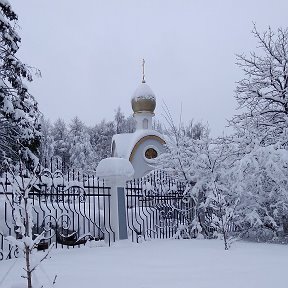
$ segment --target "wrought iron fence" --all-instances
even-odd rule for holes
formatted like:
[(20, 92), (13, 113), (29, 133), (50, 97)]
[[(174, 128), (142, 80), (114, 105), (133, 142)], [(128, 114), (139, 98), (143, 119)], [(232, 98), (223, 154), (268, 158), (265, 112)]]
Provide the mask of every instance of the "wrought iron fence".
[[(35, 237), (44, 231), (45, 235), (45, 239), (38, 245), (38, 249), (46, 249), (50, 243), (55, 242), (55, 247), (78, 247), (90, 240), (104, 240), (109, 244), (115, 240), (115, 235), (111, 227), (110, 216), (110, 187), (107, 187), (103, 181), (99, 181), (95, 176), (81, 175), (72, 171), (64, 175), (59, 171), (54, 171), (53, 177), (49, 177), (44, 173), (28, 195), (33, 203), (33, 234)], [(19, 256), (19, 250), (4, 239), (8, 236), (18, 237), (17, 231), (17, 227), (13, 213), (13, 209), (10, 204), (17, 200), (12, 190), (12, 186), (7, 173), (5, 173), (0, 180), (3, 184), (0, 194), (0, 260), (8, 259)]]
[[(222, 228), (213, 219), (213, 215), (218, 214), (211, 206), (205, 207), (202, 205), (205, 201), (205, 193), (192, 196), (192, 188), (196, 183), (185, 183), (172, 178), (162, 171), (155, 171), (142, 178), (127, 182), (126, 189), (126, 197), (128, 225), (128, 229), (133, 241), (138, 241), (142, 238), (182, 238), (191, 238), (196, 237), (201, 233), (204, 237), (213, 238), (220, 233)], [(227, 222), (225, 226), (226, 231), (230, 233), (239, 232), (239, 228), (232, 222)]]
[(191, 224), (194, 218), (194, 202), (187, 192), (187, 185), (178, 181), (172, 179), (164, 173), (160, 171), (155, 171), (155, 172), (141, 179), (138, 179), (128, 182), (126, 186), (126, 201), (128, 221), (128, 228), (133, 241), (139, 241), (140, 238), (171, 238), (184, 226)]

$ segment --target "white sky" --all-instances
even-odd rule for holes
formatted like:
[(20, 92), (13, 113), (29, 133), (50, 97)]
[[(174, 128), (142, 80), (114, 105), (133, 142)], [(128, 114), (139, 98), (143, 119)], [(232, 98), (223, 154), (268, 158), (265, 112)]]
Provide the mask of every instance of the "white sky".
[(22, 38), (22, 45), (18, 55), (23, 61), (40, 69), (43, 77), (34, 81), (30, 86), (30, 90), (37, 100), (44, 115), (53, 121), (60, 117), (68, 121), (76, 115), (90, 126), (103, 119), (112, 120), (116, 108), (120, 106), (126, 115), (131, 114), (130, 98), (136, 88), (141, 81), (141, 66), (142, 58), (146, 59), (146, 80), (156, 95), (157, 99), (156, 115), (161, 117), (163, 101), (167, 104), (175, 119), (179, 119), (181, 103), (183, 107), (182, 120), (187, 121), (193, 119), (209, 123), (213, 135), (221, 134), (229, 118), (235, 113), (236, 104), (234, 97), (235, 82), (240, 80), (242, 73), (235, 64), (236, 59), (235, 54), (255, 50), (256, 43), (250, 32), (254, 21), (259, 30), (265, 30), (270, 25), (274, 28), (287, 25), (288, 0), (257, 0), (225, 1), (205, 0), (88, 0), (9, 0), (19, 16), (20, 34)]

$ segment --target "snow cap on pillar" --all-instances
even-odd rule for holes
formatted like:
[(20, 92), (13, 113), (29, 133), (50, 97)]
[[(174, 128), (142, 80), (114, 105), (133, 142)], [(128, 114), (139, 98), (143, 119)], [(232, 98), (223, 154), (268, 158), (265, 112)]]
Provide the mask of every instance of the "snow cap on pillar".
[(131, 163), (127, 159), (114, 157), (110, 157), (105, 159), (101, 160), (96, 169), (96, 176), (100, 178), (100, 179), (124, 182), (128, 180), (133, 179), (132, 178), (134, 174), (134, 169)]

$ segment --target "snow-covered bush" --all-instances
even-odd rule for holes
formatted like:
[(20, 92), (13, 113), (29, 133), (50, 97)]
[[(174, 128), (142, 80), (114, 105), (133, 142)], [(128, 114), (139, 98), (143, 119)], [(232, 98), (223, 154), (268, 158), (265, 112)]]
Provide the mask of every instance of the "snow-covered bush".
[[(237, 191), (242, 201), (243, 224), (244, 226), (253, 228), (253, 234), (257, 237), (261, 237), (265, 231), (270, 231), (273, 236), (282, 236), (288, 233), (286, 229), (288, 210), (288, 150), (279, 148), (277, 145), (261, 146), (255, 142), (254, 148), (236, 163), (233, 172), (234, 179), (237, 179)], [(251, 227), (251, 220), (254, 222)]]

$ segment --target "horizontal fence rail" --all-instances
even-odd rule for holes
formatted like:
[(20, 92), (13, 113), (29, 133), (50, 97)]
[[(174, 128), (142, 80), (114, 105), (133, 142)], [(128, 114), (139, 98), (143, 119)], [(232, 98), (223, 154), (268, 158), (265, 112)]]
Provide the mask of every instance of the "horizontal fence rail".
[[(54, 242), (57, 248), (72, 247), (78, 247), (90, 240), (104, 240), (110, 245), (115, 239), (115, 234), (111, 229), (110, 192), (111, 187), (107, 187), (103, 181), (100, 181), (94, 176), (81, 175), (73, 172), (64, 176), (56, 173), (57, 177), (48, 178), (44, 176), (38, 181), (29, 194), (29, 197), (33, 204), (33, 228), (32, 232), (35, 237), (44, 231), (45, 239), (38, 244), (38, 250), (47, 249), (50, 244)], [(18, 249), (4, 239), (9, 236), (19, 237), (12, 208), (10, 204), (16, 201), (8, 175), (3, 174), (1, 180), (4, 185), (0, 191), (0, 261), (20, 256)]]

